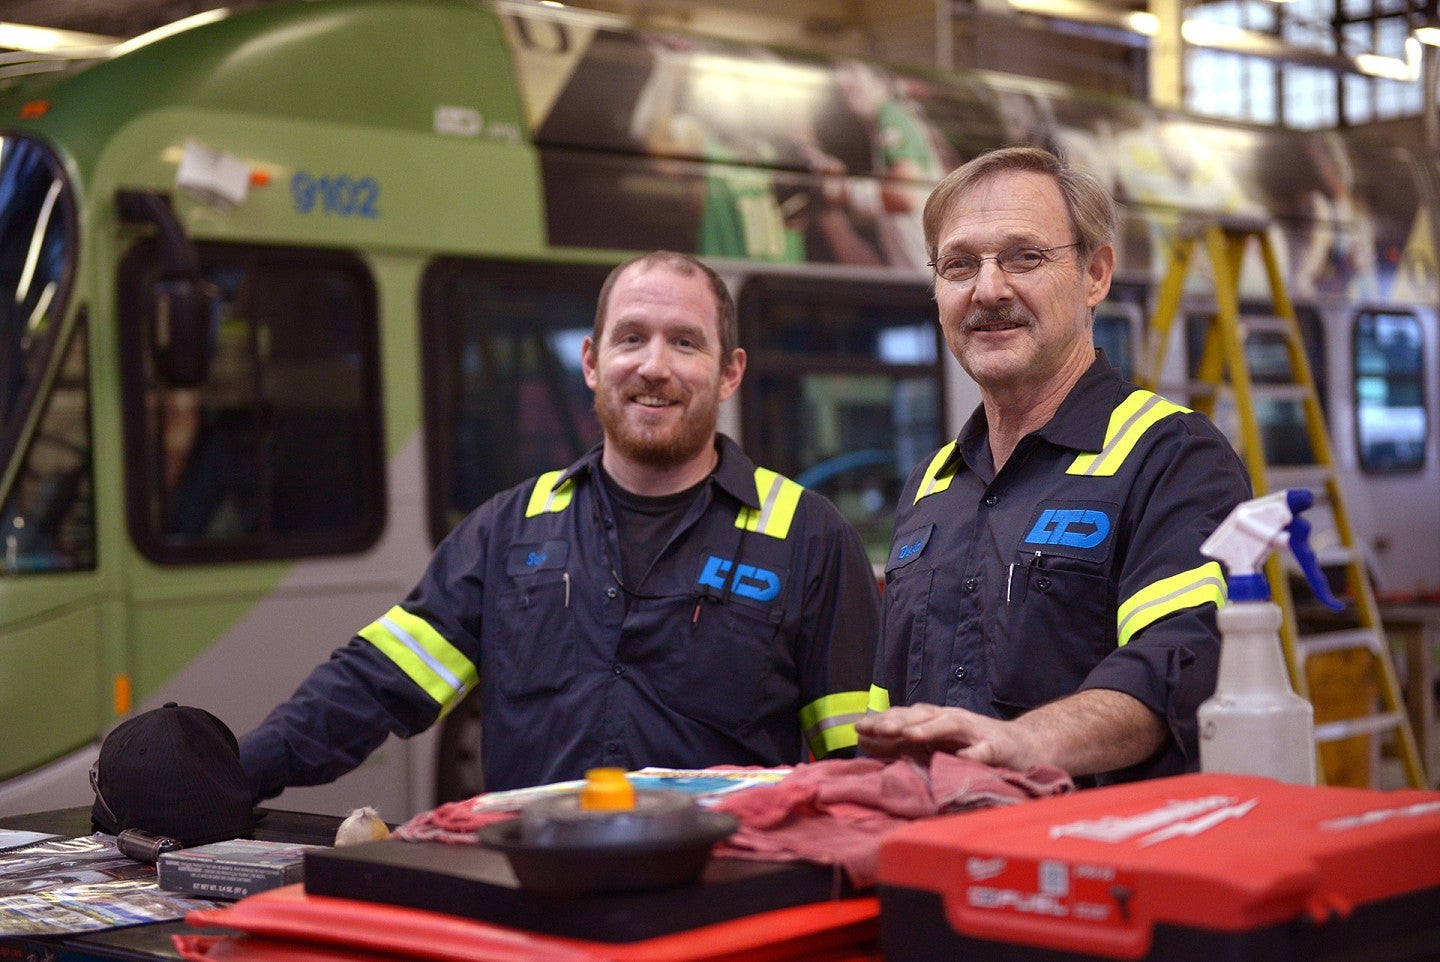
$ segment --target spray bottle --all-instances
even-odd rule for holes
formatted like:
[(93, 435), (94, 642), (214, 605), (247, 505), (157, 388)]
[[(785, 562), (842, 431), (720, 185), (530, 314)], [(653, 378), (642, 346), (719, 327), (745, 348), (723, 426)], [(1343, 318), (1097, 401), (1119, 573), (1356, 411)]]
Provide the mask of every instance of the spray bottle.
[(1217, 611), (1222, 647), (1216, 691), (1198, 710), (1201, 770), (1267, 776), (1286, 782), (1311, 785), (1316, 782), (1313, 706), (1294, 692), (1289, 680), (1278, 633), (1282, 618), (1281, 609), (1271, 602), (1267, 581), (1261, 569), (1274, 546), (1286, 542), (1320, 601), (1337, 611), (1343, 606), (1331, 596), (1308, 540), (1310, 524), (1298, 515), (1313, 504), (1313, 495), (1306, 489), (1290, 489), (1242, 503), (1200, 547), (1202, 555), (1221, 561), (1227, 569), (1229, 603)]

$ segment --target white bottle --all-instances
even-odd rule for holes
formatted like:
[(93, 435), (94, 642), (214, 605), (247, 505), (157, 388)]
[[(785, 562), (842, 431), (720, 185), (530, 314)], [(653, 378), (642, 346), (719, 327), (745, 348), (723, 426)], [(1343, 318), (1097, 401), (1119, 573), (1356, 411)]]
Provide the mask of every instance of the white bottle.
[(1291, 688), (1278, 632), (1283, 614), (1269, 599), (1268, 583), (1258, 570), (1275, 545), (1288, 542), (1320, 599), (1336, 608), (1308, 544), (1308, 524), (1297, 516), (1314, 500), (1308, 491), (1296, 489), (1249, 501), (1237, 507), (1223, 525), (1201, 546), (1201, 553), (1226, 563), (1229, 601), (1216, 615), (1223, 640), (1216, 691), (1198, 710), (1201, 770), (1266, 776), (1290, 783), (1312, 785), (1317, 781), (1312, 705)]

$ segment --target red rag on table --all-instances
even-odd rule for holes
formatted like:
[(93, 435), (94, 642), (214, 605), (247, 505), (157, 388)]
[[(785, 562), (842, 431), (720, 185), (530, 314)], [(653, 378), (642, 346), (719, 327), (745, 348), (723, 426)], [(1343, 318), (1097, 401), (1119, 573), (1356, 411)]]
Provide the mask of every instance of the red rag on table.
[(802, 860), (841, 867), (856, 890), (872, 887), (878, 878), (878, 854), (881, 842), (892, 830), (921, 817), (1012, 804), (1033, 798), (1070, 792), (1075, 787), (1067, 773), (1051, 766), (1037, 766), (1022, 773), (938, 752), (925, 764), (909, 758), (885, 760), (870, 758), (827, 760), (799, 766), (778, 784), (753, 788), (722, 799), (714, 808), (735, 815), (741, 824), (736, 833), (716, 845), (716, 856), (765, 860)]

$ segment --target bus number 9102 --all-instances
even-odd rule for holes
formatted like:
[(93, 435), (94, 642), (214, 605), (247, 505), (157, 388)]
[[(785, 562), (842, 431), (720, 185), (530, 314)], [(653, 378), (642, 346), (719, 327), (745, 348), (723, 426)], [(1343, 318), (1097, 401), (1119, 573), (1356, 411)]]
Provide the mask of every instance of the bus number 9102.
[(373, 177), (353, 177), (346, 174), (315, 176), (306, 171), (297, 171), (291, 178), (290, 187), (296, 212), (302, 214), (320, 213), (348, 217), (379, 218), (380, 214), (378, 206), (379, 184)]

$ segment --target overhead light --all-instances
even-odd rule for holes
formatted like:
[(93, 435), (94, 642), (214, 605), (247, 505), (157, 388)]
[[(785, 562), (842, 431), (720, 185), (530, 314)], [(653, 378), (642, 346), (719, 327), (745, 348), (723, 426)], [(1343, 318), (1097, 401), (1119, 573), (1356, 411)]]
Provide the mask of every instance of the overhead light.
[(37, 53), (58, 53), (77, 48), (91, 48), (115, 43), (117, 38), (93, 34), (0, 21), (0, 48)]
[(1440, 46), (1440, 27), (1430, 26), (1422, 26), (1412, 30), (1411, 35), (1421, 43), (1433, 46)]
[(1405, 40), (1406, 58), (1402, 60), (1398, 58), (1368, 54), (1356, 54), (1353, 59), (1357, 70), (1369, 76), (1405, 82), (1413, 82), (1419, 79), (1421, 72), (1420, 42), (1413, 35)]

